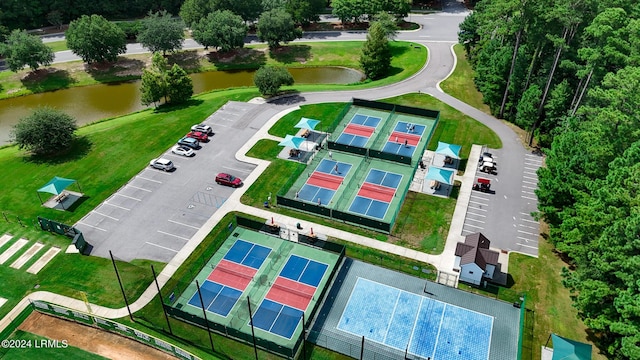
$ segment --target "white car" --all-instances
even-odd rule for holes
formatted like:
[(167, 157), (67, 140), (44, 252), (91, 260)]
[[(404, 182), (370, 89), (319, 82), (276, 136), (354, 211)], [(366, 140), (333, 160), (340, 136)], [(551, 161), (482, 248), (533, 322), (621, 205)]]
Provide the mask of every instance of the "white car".
[(175, 169), (175, 167), (171, 160), (169, 160), (165, 158), (158, 158), (150, 161), (150, 166), (160, 170), (166, 171), (170, 171), (174, 169)]
[(211, 126), (204, 124), (196, 124), (191, 127), (191, 131), (195, 131), (202, 132), (210, 136), (214, 134), (213, 130), (212, 130)]
[(178, 155), (189, 157), (195, 156), (195, 152), (190, 148), (185, 146), (175, 145), (171, 150), (172, 153)]

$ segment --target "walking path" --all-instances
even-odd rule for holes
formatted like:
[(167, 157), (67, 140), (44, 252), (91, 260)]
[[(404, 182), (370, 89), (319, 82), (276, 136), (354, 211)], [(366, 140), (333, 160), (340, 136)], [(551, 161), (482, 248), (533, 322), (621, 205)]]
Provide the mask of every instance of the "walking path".
[[(250, 158), (244, 155), (257, 140), (264, 138), (274, 138), (266, 133), (276, 121), (286, 114), (299, 108), (285, 99), (281, 112), (272, 117), (236, 154), (238, 160), (258, 165), (255, 170), (245, 179), (245, 186), (232, 194), (223, 205), (176, 255), (157, 277), (162, 288), (174, 273), (225, 214), (231, 211), (238, 211), (269, 219), (273, 217), (276, 223), (292, 228), (300, 222), (305, 230), (313, 227), (314, 232), (336, 237), (391, 253), (433, 264), (440, 271), (451, 271), (454, 259), (453, 255), (457, 242), (462, 240), (461, 232), (475, 174), (475, 170), (467, 169), (461, 179), (462, 185), (444, 250), (441, 255), (431, 255), (324, 226), (273, 213), (267, 210), (244, 205), (239, 202), (241, 196), (269, 165), (268, 161)], [(423, 69), (412, 77), (399, 83), (373, 89), (353, 91), (305, 93), (296, 96), (297, 105), (345, 100), (354, 97), (377, 99), (414, 92), (427, 93), (481, 122), (497, 133), (502, 140), (506, 155), (502, 158), (502, 164), (516, 162), (525, 151), (515, 133), (500, 121), (442, 92), (437, 85), (452, 73), (455, 62), (455, 57), (452, 52), (453, 41), (439, 42), (417, 41), (429, 48), (429, 60)], [(30, 299), (50, 302), (81, 311), (88, 311), (105, 318), (119, 318), (129, 315), (126, 308), (113, 309), (44, 291), (28, 294), (0, 323), (0, 332), (28, 305)], [(156, 284), (151, 284), (146, 290), (130, 307), (133, 313), (147, 305), (157, 293)], [(476, 164), (481, 151), (479, 147), (473, 147), (468, 162), (472, 167)], [(272, 103), (279, 104), (278, 99)]]

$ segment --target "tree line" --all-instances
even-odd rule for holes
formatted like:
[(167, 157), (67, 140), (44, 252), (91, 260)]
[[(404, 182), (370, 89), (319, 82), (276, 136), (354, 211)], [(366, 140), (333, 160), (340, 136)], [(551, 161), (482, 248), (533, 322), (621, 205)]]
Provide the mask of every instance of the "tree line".
[(563, 283), (568, 288), (579, 315), (591, 330), (600, 349), (612, 359), (640, 359), (640, 220), (640, 73), (640, 4), (626, 0), (565, 0), (543, 1), (521, 0), (482, 0), (461, 25), (459, 37), (475, 70), (475, 83), (494, 115), (509, 120), (530, 132), (530, 143), (536, 140), (546, 153), (546, 166), (538, 171), (538, 214), (549, 226), (549, 240), (569, 263), (563, 271)]

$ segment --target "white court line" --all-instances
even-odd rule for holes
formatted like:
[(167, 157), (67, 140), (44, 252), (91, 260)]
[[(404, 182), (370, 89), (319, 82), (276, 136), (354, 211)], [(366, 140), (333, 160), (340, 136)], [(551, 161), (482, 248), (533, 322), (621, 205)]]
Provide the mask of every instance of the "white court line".
[(143, 188), (128, 184), (126, 186), (130, 187), (144, 191), (148, 192), (152, 192), (153, 191)]
[(469, 218), (468, 218), (465, 220), (473, 221), (481, 223), (485, 223), (485, 221), (478, 220)]
[(466, 224), (466, 223), (462, 226), (467, 226), (475, 228), (484, 229), (483, 227), (478, 226), (470, 224)]
[[(396, 311), (400, 296), (403, 293), (399, 292), (398, 293), (394, 307), (394, 308), (391, 315), (391, 319), (393, 319), (393, 317)], [(388, 334), (392, 321), (389, 321), (385, 334), (385, 335), (382, 342), (385, 343), (386, 343), (386, 339), (388, 335)]]
[(143, 200), (139, 199), (129, 196), (118, 193), (115, 193), (116, 196), (119, 196), (135, 200), (136, 201), (141, 201)]
[(149, 181), (157, 183), (162, 184), (162, 182), (157, 180), (151, 179), (141, 176), (137, 175), (136, 178), (138, 178)]
[(119, 221), (119, 219), (103, 214), (95, 210), (92, 212), (95, 213), (104, 217), (112, 219), (112, 220)]
[(187, 238), (173, 234), (159, 230), (156, 231), (158, 232), (167, 235), (171, 236), (188, 241), (191, 239)]
[(472, 195), (469, 197), (482, 200), (488, 201), (491, 199), (487, 198), (485, 198), (478, 196)]
[(482, 209), (473, 207), (468, 207), (471, 209), (480, 211), (487, 212), (487, 211), (486, 209)]
[(198, 230), (201, 228), (194, 226), (186, 224), (172, 220), (167, 220), (170, 222), (181, 225), (192, 228)]
[(533, 200), (537, 201), (538, 200), (537, 198), (533, 198), (524, 196), (521, 195), (521, 197), (526, 199)]
[(80, 221), (77, 223), (84, 224), (82, 225), (97, 229), (98, 230), (105, 232), (107, 232), (107, 230), (91, 225), (88, 224)]
[(540, 228), (538, 227), (534, 227), (521, 224), (518, 224), (518, 226), (532, 229), (537, 230)]
[(434, 359), (435, 359), (435, 354), (437, 347), (439, 339), (439, 335), (443, 324), (444, 314), (446, 311), (447, 304), (445, 302), (444, 305), (441, 317), (439, 324), (438, 331), (436, 336), (436, 340), (434, 344), (434, 349), (431, 358)]
[(149, 242), (145, 242), (145, 244), (147, 244), (161, 248), (167, 250), (177, 253), (179, 251), (169, 248), (153, 243)]
[(488, 204), (475, 201), (470, 200), (469, 203), (479, 204), (480, 205), (484, 206), (488, 206)]
[(120, 206), (112, 204), (106, 201), (105, 200), (104, 204), (115, 207), (128, 211), (130, 211), (130, 209)]
[(524, 219), (521, 218), (522, 221), (530, 222), (532, 223), (539, 224), (539, 222), (537, 221), (532, 220)]
[(538, 247), (531, 246), (519, 243), (515, 243), (518, 245), (534, 249), (538, 249)]
[(517, 232), (526, 234), (538, 237), (539, 235), (539, 233), (533, 233), (521, 230), (517, 230)]
[(467, 212), (467, 215), (471, 215), (483, 217), (486, 217), (486, 215), (471, 213), (472, 212)]

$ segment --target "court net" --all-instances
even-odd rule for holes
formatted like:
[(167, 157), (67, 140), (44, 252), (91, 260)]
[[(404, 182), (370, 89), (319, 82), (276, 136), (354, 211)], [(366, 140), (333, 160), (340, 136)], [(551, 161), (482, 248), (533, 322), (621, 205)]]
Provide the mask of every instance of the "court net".
[(339, 185), (342, 184), (343, 179), (342, 177), (329, 174), (316, 171), (310, 176), (313, 178), (319, 180), (328, 182)]
[(312, 299), (313, 295), (313, 293), (310, 294), (303, 291), (285, 286), (276, 282), (272, 284), (272, 288), (274, 288), (290, 293), (297, 295), (306, 299)]
[(227, 274), (233, 275), (242, 278), (250, 280), (254, 278), (254, 274), (249, 274), (232, 269), (225, 266), (220, 263), (214, 268), (214, 270), (218, 270)]

